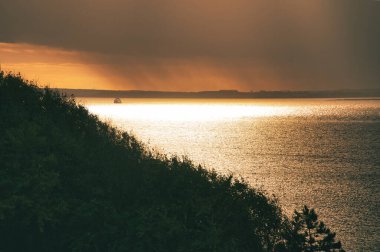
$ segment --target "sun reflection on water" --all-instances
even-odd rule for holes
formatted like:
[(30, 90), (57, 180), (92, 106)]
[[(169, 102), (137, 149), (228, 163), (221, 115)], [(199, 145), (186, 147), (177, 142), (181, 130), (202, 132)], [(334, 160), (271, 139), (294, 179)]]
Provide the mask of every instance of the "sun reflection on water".
[(196, 163), (215, 170), (221, 174), (234, 174), (245, 179), (249, 183), (277, 196), (286, 213), (292, 214), (293, 210), (303, 204), (315, 207), (319, 212), (322, 219), (332, 226), (348, 251), (373, 251), (377, 247), (380, 215), (376, 214), (379, 207), (379, 186), (380, 156), (378, 155), (380, 146), (380, 100), (293, 99), (289, 100), (270, 99), (256, 100), (223, 100), (123, 99), (123, 104), (113, 104), (113, 99), (91, 98), (82, 101), (91, 112), (124, 131), (130, 132), (143, 142), (165, 154), (185, 155)]
[(112, 118), (126, 118), (138, 120), (161, 121), (216, 121), (230, 119), (237, 119), (247, 117), (253, 117), (282, 116), (294, 113), (295, 108), (288, 106), (253, 105), (240, 105), (212, 104), (177, 104), (133, 104), (111, 105), (89, 105), (88, 107), (93, 113)]

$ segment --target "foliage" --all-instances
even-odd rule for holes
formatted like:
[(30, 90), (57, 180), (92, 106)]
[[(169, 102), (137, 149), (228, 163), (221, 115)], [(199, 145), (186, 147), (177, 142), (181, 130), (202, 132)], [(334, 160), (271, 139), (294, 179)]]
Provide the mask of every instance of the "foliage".
[(301, 212), (295, 211), (292, 217), (292, 220), (287, 222), (287, 227), (284, 231), (284, 242), (277, 244), (277, 251), (292, 251), (296, 252), (301, 251), (309, 252), (322, 251), (331, 251), (344, 252), (344, 251), (340, 242), (336, 242), (335, 239), (336, 234), (330, 231), (322, 221), (318, 221), (318, 217), (314, 209), (310, 209), (306, 206), (304, 206)]
[[(129, 134), (119, 131), (102, 122), (73, 99), (47, 88), (41, 89), (17, 75), (0, 73), (0, 247), (0, 251), (229, 251), (271, 251), (282, 246), (285, 250), (294, 244), (305, 251), (309, 240), (302, 240), (302, 245), (287, 234), (302, 232), (294, 225), (304, 225), (303, 221), (296, 221), (289, 226), (275, 200), (239, 181), (230, 176), (222, 176), (194, 165), (188, 159), (170, 158), (150, 151)], [(329, 246), (335, 235), (331, 234), (324, 242)], [(319, 224), (322, 233), (330, 233)]]

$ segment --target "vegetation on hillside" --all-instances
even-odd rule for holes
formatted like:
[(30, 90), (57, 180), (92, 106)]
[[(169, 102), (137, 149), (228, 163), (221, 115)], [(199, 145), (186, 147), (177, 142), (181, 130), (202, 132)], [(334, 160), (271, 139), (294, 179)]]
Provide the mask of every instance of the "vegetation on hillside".
[(334, 241), (335, 235), (317, 220), (315, 212), (305, 207), (301, 213), (296, 212), (292, 219), (285, 218), (275, 200), (239, 181), (230, 176), (222, 176), (193, 164), (188, 160), (152, 153), (133, 137), (102, 122), (74, 100), (47, 88), (41, 89), (17, 75), (0, 73), (0, 251), (196, 251), (334, 251), (342, 251), (340, 243)]

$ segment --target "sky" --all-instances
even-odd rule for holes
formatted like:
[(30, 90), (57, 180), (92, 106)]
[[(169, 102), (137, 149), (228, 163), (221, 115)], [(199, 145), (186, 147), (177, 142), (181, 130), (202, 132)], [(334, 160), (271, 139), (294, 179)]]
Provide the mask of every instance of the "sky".
[(18, 72), (42, 85), (48, 85), (52, 87), (110, 89), (126, 90), (131, 89), (177, 91), (190, 91), (232, 89), (244, 91), (273, 90), (312, 90), (356, 88), (380, 88), (380, 0), (290, 0), (286, 1), (266, 0), (120, 0), (0, 0), (0, 62), (2, 69)]

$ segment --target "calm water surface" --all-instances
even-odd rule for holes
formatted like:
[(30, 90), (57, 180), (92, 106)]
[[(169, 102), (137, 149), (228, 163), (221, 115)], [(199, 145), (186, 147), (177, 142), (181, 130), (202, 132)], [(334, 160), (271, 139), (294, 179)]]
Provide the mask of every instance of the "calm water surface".
[(252, 185), (263, 188), (270, 194), (275, 194), (287, 213), (291, 214), (293, 210), (305, 204), (316, 208), (321, 218), (338, 236), (347, 251), (380, 251), (380, 203), (380, 100), (325, 100), (319, 99), (265, 100), (200, 100), (124, 99), (122, 104), (112, 104), (113, 99), (82, 98), (80, 101), (101, 118), (124, 130), (131, 132), (141, 140), (164, 153), (189, 156), (195, 163), (202, 164), (221, 173), (231, 173), (243, 178)]

